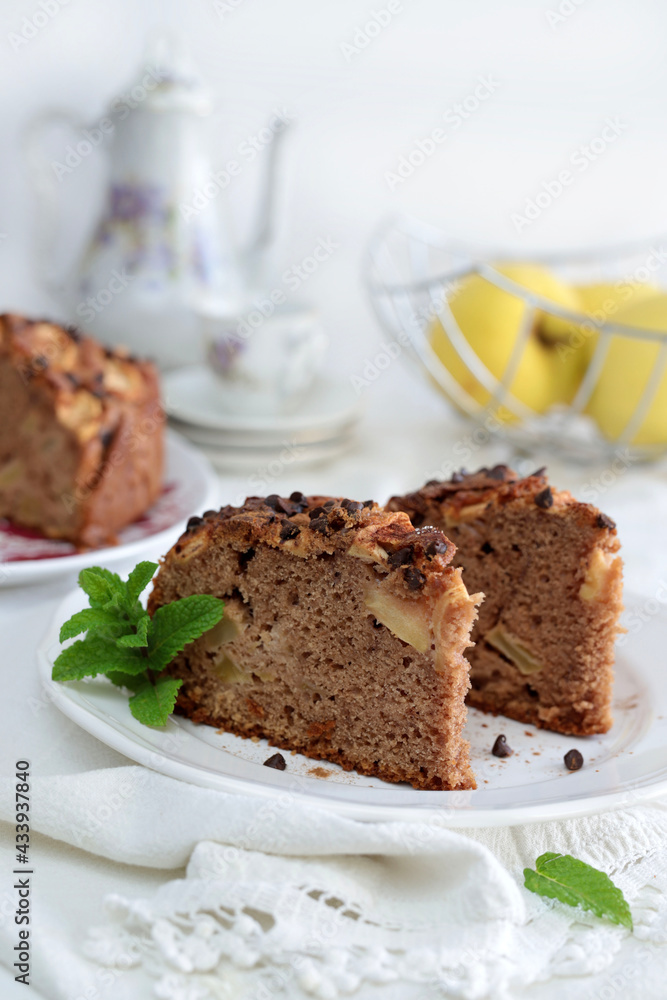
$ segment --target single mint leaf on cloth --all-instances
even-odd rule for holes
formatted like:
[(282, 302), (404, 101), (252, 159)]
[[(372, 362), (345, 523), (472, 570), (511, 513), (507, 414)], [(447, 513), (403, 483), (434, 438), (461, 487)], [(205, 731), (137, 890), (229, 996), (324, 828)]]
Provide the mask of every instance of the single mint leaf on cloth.
[(151, 580), (158, 568), (158, 564), (153, 562), (145, 561), (141, 561), (129, 575), (126, 585), (126, 603), (127, 609), (130, 613), (134, 609), (140, 595)]
[(125, 596), (125, 585), (118, 575), (102, 567), (90, 567), (81, 571), (78, 579), (79, 585), (88, 596), (91, 608), (105, 608), (109, 606), (118, 606)]
[(86, 676), (95, 676), (100, 673), (104, 674), (111, 670), (121, 671), (128, 674), (137, 674), (145, 671), (147, 663), (145, 655), (141, 651), (119, 648), (112, 640), (93, 635), (81, 640), (79, 640), (63, 650), (56, 659), (52, 671), (52, 679), (56, 681), (78, 680)]
[(132, 715), (141, 723), (151, 726), (165, 726), (169, 716), (173, 711), (178, 691), (184, 681), (168, 677), (159, 677), (154, 684), (147, 679), (137, 688), (129, 703)]
[(119, 647), (145, 647), (148, 643), (148, 630), (151, 620), (147, 613), (144, 612), (142, 616), (138, 621), (136, 625), (136, 632), (119, 636), (116, 641)]
[(132, 627), (129, 622), (123, 622), (119, 617), (117, 611), (91, 607), (76, 613), (61, 626), (59, 637), (61, 643), (84, 632), (93, 633), (114, 638), (122, 636), (124, 632), (129, 631)]
[(219, 622), (222, 617), (224, 605), (221, 600), (210, 595), (191, 595), (158, 608), (153, 616), (149, 632), (148, 653), (149, 667), (157, 673), (164, 669), (183, 648)]
[(632, 929), (633, 925), (630, 909), (621, 891), (605, 873), (572, 856), (558, 853), (548, 852), (539, 856), (535, 864), (536, 870), (524, 869), (524, 885), (531, 891), (543, 896), (556, 899), (571, 906), (578, 906), (591, 911), (599, 917)]

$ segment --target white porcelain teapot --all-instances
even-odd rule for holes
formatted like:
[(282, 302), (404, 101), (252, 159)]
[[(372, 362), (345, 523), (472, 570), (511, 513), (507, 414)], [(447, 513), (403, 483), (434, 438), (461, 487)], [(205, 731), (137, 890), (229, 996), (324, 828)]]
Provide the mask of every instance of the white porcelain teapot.
[[(242, 171), (244, 162), (228, 161), (223, 170), (216, 170), (210, 156), (202, 120), (212, 113), (209, 95), (189, 62), (173, 43), (162, 37), (153, 47), (135, 84), (95, 123), (84, 128), (68, 113), (47, 111), (30, 125), (27, 135), (28, 163), (36, 192), (39, 214), (37, 259), (43, 283), (59, 298), (71, 321), (110, 345), (121, 343), (137, 354), (154, 357), (165, 369), (203, 358), (198, 315), (203, 303), (215, 301), (218, 309), (232, 313), (241, 310), (261, 280), (262, 265), (271, 234), (272, 200), (277, 148), (289, 119), (274, 113), (265, 140), (263, 187), (257, 200), (257, 226), (243, 247), (236, 246), (229, 228), (223, 222), (227, 189), (234, 175)], [(107, 187), (89, 240), (72, 274), (57, 279), (59, 234), (64, 223), (59, 182), (74, 171), (86, 157), (104, 150), (108, 156)], [(56, 123), (67, 124), (75, 131), (61, 158), (49, 160), (45, 153), (45, 129)]]

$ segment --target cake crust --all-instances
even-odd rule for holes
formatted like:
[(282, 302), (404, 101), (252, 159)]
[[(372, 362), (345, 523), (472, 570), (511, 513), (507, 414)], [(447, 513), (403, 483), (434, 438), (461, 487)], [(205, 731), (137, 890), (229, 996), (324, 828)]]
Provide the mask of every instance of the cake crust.
[(189, 645), (168, 670), (184, 680), (176, 710), (192, 719), (247, 737), (266, 737), (273, 745), (391, 781), (405, 781), (425, 789), (474, 788), (467, 742), (462, 738), (469, 667), (464, 655), (480, 595), (469, 596), (461, 580), (461, 571), (451, 566), (455, 546), (434, 528), (415, 529), (405, 513), (384, 511), (376, 503), (294, 493), (289, 497), (249, 498), (241, 508), (229, 507), (191, 519), (187, 531), (164, 558), (147, 607), (151, 614), (161, 605), (192, 593), (211, 593), (226, 600), (221, 630)]
[(618, 554), (620, 546), (614, 522), (595, 507), (575, 500), (569, 492), (551, 488), (543, 468), (523, 479), (504, 464), (470, 473), (463, 471), (444, 482), (432, 481), (416, 492), (390, 499), (388, 509), (406, 511), (416, 525), (432, 524), (446, 531), (456, 545), (455, 562), (463, 568), (463, 577), (469, 587), (483, 589), (486, 597), (472, 635), (476, 645), (470, 653), (472, 686), (467, 702), (474, 707), (560, 732), (582, 735), (606, 732), (612, 724), (611, 707), (615, 639), (620, 630), (618, 621), (622, 606), (622, 561)]
[(71, 540), (81, 549), (115, 543), (117, 532), (144, 513), (158, 497), (162, 488), (164, 415), (161, 406), (157, 371), (153, 365), (104, 348), (92, 338), (53, 323), (5, 313), (0, 321), (0, 516), (51, 537)]

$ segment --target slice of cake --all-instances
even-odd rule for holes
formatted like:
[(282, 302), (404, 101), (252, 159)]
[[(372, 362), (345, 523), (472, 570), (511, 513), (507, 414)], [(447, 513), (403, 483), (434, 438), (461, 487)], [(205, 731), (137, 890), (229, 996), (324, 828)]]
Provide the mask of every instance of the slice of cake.
[(503, 465), (470, 474), (455, 474), (449, 482), (430, 482), (418, 492), (391, 499), (387, 509), (407, 512), (415, 525), (433, 525), (447, 532), (457, 547), (455, 563), (463, 568), (463, 578), (468, 588), (484, 591), (485, 599), (473, 635), (475, 645), (470, 654), (472, 687), (467, 702), (474, 707), (568, 734), (604, 733), (612, 724), (611, 703), (615, 638), (620, 631), (618, 621), (622, 606), (622, 561), (618, 555), (619, 543), (613, 521), (589, 504), (577, 502), (569, 493), (553, 490), (541, 470), (523, 480)]
[(247, 737), (265, 737), (275, 746), (340, 764), (343, 768), (428, 789), (474, 788), (467, 742), (462, 738), (469, 667), (464, 655), (481, 595), (469, 596), (459, 570), (449, 565), (455, 547), (436, 529), (415, 530), (405, 513), (387, 513), (375, 504), (293, 493), (290, 498), (249, 498), (241, 508), (228, 507), (191, 520), (187, 531), (163, 559), (149, 602), (149, 613), (177, 598), (204, 592), (225, 599), (225, 614), (220, 624), (183, 650), (168, 671), (183, 680), (176, 709), (193, 719)]
[(106, 349), (91, 338), (46, 321), (31, 321), (12, 314), (0, 316), (0, 516), (50, 537), (70, 540), (82, 548), (114, 543), (117, 532), (143, 514), (161, 493), (163, 470), (163, 415), (155, 366)]

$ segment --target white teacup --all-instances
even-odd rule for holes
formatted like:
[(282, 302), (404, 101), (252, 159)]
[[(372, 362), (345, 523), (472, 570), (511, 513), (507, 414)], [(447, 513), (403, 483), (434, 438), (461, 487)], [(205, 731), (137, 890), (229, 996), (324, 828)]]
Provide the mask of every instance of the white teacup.
[(220, 406), (231, 413), (266, 416), (287, 413), (296, 408), (310, 387), (322, 364), (328, 341), (316, 310), (304, 305), (281, 305), (267, 315), (258, 308), (250, 309), (238, 316), (222, 315), (211, 311), (200, 313), (207, 362), (220, 380)]

